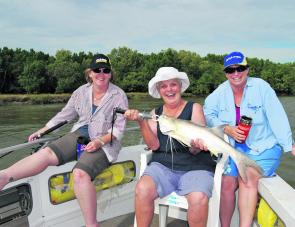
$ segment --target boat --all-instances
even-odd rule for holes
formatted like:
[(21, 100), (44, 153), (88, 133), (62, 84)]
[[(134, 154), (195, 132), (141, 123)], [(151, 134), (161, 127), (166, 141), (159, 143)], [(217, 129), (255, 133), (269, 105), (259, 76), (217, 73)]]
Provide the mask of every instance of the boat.
[[(69, 174), (76, 162), (74, 161), (58, 167), (49, 167), (41, 173), (35, 176), (26, 178), (7, 184), (4, 189), (0, 192), (0, 227), (17, 227), (21, 226), (28, 227), (63, 227), (67, 226), (80, 227), (85, 225), (77, 200), (70, 193), (64, 194), (61, 192), (69, 192), (71, 183)], [(104, 182), (102, 179), (107, 179), (119, 172), (114, 166), (113, 172), (104, 172), (98, 181), (97, 196), (98, 204), (97, 213), (97, 217), (100, 222), (113, 219), (120, 216), (134, 213), (134, 191), (136, 183), (140, 176), (141, 159), (147, 154), (147, 149), (141, 140), (140, 144), (123, 147), (119, 154), (118, 159), (115, 164), (129, 163), (126, 168), (133, 173), (126, 176), (121, 172), (119, 177), (115, 178), (119, 181), (112, 184)], [(294, 226), (295, 220), (295, 190), (289, 185), (279, 176), (269, 178), (264, 178), (259, 181), (259, 194), (264, 205), (260, 202), (255, 220), (252, 226), (260, 226), (264, 227), (275, 226)], [(56, 139), (56, 137), (50, 137), (48, 138), (42, 138), (36, 141), (13, 146), (0, 149), (0, 157), (6, 154), (14, 151), (32, 146), (36, 146), (40, 143), (43, 145), (52, 140)], [(175, 206), (169, 208), (168, 216), (175, 219), (186, 220), (186, 209)], [(239, 226), (238, 211), (236, 210), (233, 217), (231, 226), (235, 227)], [(219, 226), (217, 217), (210, 217), (216, 221), (208, 220), (208, 223), (218, 223), (210, 226), (215, 227)], [(127, 130), (128, 134), (137, 127)], [(216, 207), (220, 205), (212, 204), (210, 206)], [(154, 209), (157, 214), (159, 209)], [(103, 182), (106, 184), (102, 187)]]

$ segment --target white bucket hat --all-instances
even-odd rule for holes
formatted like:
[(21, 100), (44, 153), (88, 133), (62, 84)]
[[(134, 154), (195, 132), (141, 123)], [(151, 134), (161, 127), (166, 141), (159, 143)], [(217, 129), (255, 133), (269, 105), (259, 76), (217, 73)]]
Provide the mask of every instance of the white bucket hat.
[(156, 98), (160, 98), (160, 95), (157, 88), (157, 84), (158, 82), (172, 79), (179, 79), (181, 82), (181, 92), (183, 93), (188, 87), (190, 83), (187, 74), (184, 72), (179, 72), (176, 68), (172, 67), (163, 67), (159, 68), (154, 77), (150, 80), (148, 85), (149, 89), (149, 93), (152, 97)]

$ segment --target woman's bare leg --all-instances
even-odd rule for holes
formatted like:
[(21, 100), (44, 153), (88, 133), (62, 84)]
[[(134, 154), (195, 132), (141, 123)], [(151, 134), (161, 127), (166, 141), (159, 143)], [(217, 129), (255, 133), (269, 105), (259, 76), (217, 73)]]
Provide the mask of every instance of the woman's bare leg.
[(153, 218), (154, 210), (154, 201), (158, 196), (157, 189), (156, 191), (156, 186), (153, 180), (150, 176), (142, 176), (138, 183), (137, 182), (135, 193), (135, 210), (137, 225), (139, 227), (149, 227), (151, 224)]
[(207, 223), (208, 215), (208, 204), (209, 200), (206, 194), (201, 192), (191, 192), (193, 193), (189, 193), (186, 197), (188, 201), (188, 222), (190, 227), (206, 227)]
[(229, 176), (223, 176), (222, 178), (220, 206), (220, 219), (221, 227), (230, 227), (232, 217), (235, 209), (235, 205), (236, 199), (235, 193), (238, 187), (238, 181), (237, 177)]
[(77, 198), (85, 220), (86, 227), (98, 227), (99, 225), (96, 218), (97, 209), (97, 205), (96, 192), (95, 187), (91, 180), (90, 176), (84, 171), (80, 169), (77, 168), (73, 170), (74, 182), (74, 190), (76, 197)]
[(47, 147), (43, 149), (42, 149), (35, 153), (20, 160), (11, 166), (6, 169), (0, 171), (0, 190), (2, 190), (5, 185), (11, 181), (13, 181), (21, 179), (26, 177), (33, 176), (38, 174), (44, 170), (49, 166), (56, 166), (58, 163), (58, 159), (54, 152), (49, 148)]
[(256, 170), (252, 168), (248, 168), (247, 170), (247, 174), (248, 182), (243, 182), (240, 177), (239, 180), (239, 197), (238, 202), (240, 217), (240, 227), (248, 227), (252, 226), (252, 224), (256, 207), (258, 198), (258, 182), (261, 176)]

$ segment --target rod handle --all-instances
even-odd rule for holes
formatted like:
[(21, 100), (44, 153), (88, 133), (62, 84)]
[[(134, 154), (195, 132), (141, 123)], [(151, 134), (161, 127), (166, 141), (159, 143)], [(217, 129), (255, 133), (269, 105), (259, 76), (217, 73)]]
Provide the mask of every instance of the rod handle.
[(119, 107), (116, 107), (115, 110), (116, 114), (117, 113), (123, 114), (127, 111)]
[(39, 134), (38, 139), (47, 134), (48, 134), (53, 131), (68, 123), (68, 121), (66, 120), (62, 122), (61, 122), (58, 124), (48, 129), (42, 133), (40, 133), (40, 136)]

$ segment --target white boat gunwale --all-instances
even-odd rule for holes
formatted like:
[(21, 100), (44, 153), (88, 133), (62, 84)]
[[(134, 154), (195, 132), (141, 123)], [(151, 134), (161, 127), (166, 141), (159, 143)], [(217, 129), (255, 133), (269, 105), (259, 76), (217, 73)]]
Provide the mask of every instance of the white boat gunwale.
[[(33, 207), (32, 211), (28, 216), (29, 227), (46, 226), (53, 226), (62, 227), (66, 225), (75, 226), (81, 226), (84, 224), (82, 215), (78, 204), (76, 200), (72, 200), (68, 202), (57, 205), (50, 204), (49, 193), (48, 180), (52, 175), (70, 171), (76, 162), (74, 161), (58, 167), (49, 167), (44, 171), (36, 176), (27, 178), (14, 182), (8, 184), (3, 190), (23, 184), (29, 184), (31, 188), (33, 203)], [(146, 146), (142, 144), (123, 147), (119, 154), (118, 162), (126, 160), (132, 160), (137, 163), (135, 180), (129, 183), (98, 192), (97, 201), (98, 199), (98, 209), (97, 216), (99, 221), (103, 221), (117, 216), (134, 212), (134, 189), (138, 178), (140, 158), (140, 154), (146, 151)], [(295, 205), (294, 207), (295, 190), (289, 185), (279, 176), (269, 178), (264, 178), (260, 180), (258, 189), (260, 194), (284, 223), (287, 226), (292, 226), (295, 222)], [(0, 149), (0, 157), (8, 152), (29, 147), (39, 143), (35, 141), (34, 143), (26, 143), (5, 148)], [(169, 212), (168, 215), (176, 218), (185, 217), (185, 210), (180, 210)], [(238, 226), (238, 214), (236, 210), (232, 222), (232, 226)], [(56, 139), (58, 137), (39, 139), (43, 143)], [(252, 226), (259, 226), (256, 222)], [(132, 130), (139, 128), (135, 127)], [(184, 214), (180, 215), (181, 211)]]

